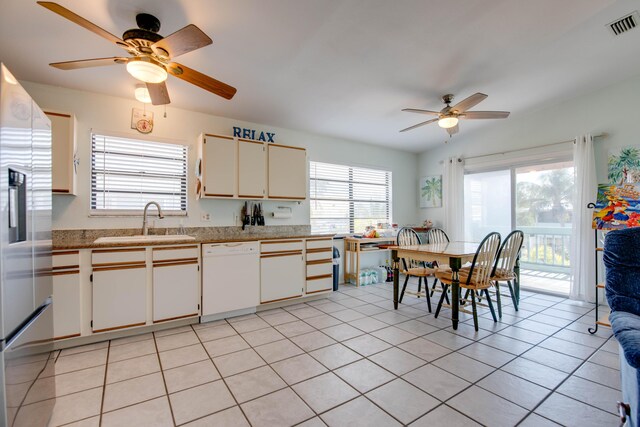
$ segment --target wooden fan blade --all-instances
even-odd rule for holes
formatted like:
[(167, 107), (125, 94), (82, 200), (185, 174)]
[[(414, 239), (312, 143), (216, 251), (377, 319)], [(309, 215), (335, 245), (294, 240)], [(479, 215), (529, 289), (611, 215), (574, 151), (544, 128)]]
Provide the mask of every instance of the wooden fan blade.
[(158, 48), (162, 49), (168, 53), (170, 58), (174, 58), (205, 46), (212, 44), (212, 39), (196, 26), (192, 24), (190, 24), (155, 43), (151, 47), (157, 54), (163, 54), (158, 52)]
[(178, 63), (172, 62), (167, 65), (167, 71), (171, 74), (183, 80), (222, 97), (226, 99), (232, 99), (237, 90), (233, 87), (206, 75)]
[(71, 11), (60, 5), (54, 2), (38, 1), (38, 4), (67, 19), (102, 37), (116, 44), (121, 47), (126, 49), (128, 48), (123, 40)]
[(462, 113), (469, 109), (473, 107), (482, 101), (487, 98), (487, 95), (482, 93), (476, 93), (472, 95), (461, 101), (452, 107), (451, 110), (455, 110), (459, 113)]
[(446, 130), (450, 136), (451, 136), (459, 132), (459, 126), (456, 124), (454, 127), (448, 128)]
[(469, 111), (462, 114), (461, 116), (466, 119), (498, 119), (507, 118), (511, 112), (497, 111), (475, 111), (469, 112)]
[(153, 83), (146, 83), (147, 88), (153, 105), (165, 105), (170, 103), (170, 99), (167, 87), (165, 82), (155, 84)]
[(435, 119), (431, 119), (424, 122), (419, 123), (410, 127), (400, 130), (400, 132), (403, 132), (411, 130), (434, 122), (440, 120), (437, 118), (433, 118)]
[(118, 57), (111, 57), (107, 58), (100, 58), (81, 60), (52, 63), (48, 65), (63, 70), (70, 70), (94, 67), (105, 66), (109, 65), (124, 64), (128, 62), (128, 58)]
[(438, 115), (441, 113), (434, 111), (426, 110), (409, 108), (402, 109), (402, 111), (406, 112), (410, 112), (422, 114), (433, 115)]

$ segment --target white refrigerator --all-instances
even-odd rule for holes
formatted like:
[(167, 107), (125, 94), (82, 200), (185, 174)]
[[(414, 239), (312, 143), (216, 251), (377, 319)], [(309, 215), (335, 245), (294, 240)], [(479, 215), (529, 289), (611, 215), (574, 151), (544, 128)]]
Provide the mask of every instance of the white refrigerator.
[(0, 426), (47, 426), (55, 403), (55, 382), (43, 379), (54, 373), (54, 360), (50, 358), (53, 343), (51, 240), (51, 136), (50, 121), (4, 65), (0, 63)]

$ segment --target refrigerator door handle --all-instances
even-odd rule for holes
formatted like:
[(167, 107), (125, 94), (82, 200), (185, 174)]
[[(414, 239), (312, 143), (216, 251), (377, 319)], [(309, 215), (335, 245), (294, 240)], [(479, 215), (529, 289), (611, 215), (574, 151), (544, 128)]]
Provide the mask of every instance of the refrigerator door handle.
[(39, 308), (32, 313), (28, 318), (13, 331), (8, 335), (6, 339), (3, 343), (1, 350), (3, 351), (11, 346), (33, 323), (37, 321), (40, 316), (51, 306), (52, 302), (51, 297), (48, 297)]

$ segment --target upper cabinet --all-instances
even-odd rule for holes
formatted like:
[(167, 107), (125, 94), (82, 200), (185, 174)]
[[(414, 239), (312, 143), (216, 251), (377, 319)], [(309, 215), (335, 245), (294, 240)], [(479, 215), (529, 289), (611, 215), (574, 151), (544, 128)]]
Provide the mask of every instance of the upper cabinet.
[(264, 143), (264, 142), (226, 136), (202, 134), (198, 149), (199, 159), (196, 174), (200, 180), (197, 191), (200, 198), (268, 199), (289, 200), (305, 200), (307, 192), (307, 163), (306, 152), (304, 148)]
[(307, 165), (306, 150), (301, 148), (272, 144), (268, 146), (268, 197), (275, 199), (287, 199), (302, 200), (306, 199), (307, 189)]
[(76, 195), (76, 190), (77, 166), (76, 151), (75, 124), (76, 120), (74, 115), (62, 113), (45, 111), (46, 114), (51, 121), (52, 137), (52, 192), (55, 194), (63, 194)]
[(266, 191), (265, 187), (266, 175), (266, 153), (264, 143), (245, 139), (238, 139), (238, 197), (254, 199), (264, 198)]
[(204, 135), (201, 142), (201, 168), (202, 182), (201, 195), (204, 197), (234, 197), (237, 193), (236, 181), (237, 173), (237, 149), (236, 142), (233, 138), (229, 137), (210, 135)]

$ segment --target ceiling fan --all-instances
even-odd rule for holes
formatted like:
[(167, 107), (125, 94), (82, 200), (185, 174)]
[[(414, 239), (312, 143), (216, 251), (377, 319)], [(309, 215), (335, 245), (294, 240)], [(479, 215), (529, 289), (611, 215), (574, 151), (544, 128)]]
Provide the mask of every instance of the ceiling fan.
[(470, 96), (453, 106), (450, 106), (454, 96), (451, 94), (447, 94), (442, 97), (442, 100), (446, 105), (440, 112), (434, 111), (408, 108), (401, 110), (403, 111), (429, 115), (433, 115), (438, 117), (417, 124), (407, 128), (400, 130), (400, 132), (408, 131), (437, 121), (439, 126), (447, 130), (450, 135), (456, 134), (459, 130), (458, 123), (460, 119), (498, 119), (507, 118), (510, 113), (502, 111), (467, 111), (488, 97), (487, 95), (479, 92)]
[(127, 70), (133, 77), (145, 83), (153, 105), (162, 105), (171, 103), (165, 82), (169, 74), (229, 100), (237, 93), (235, 88), (172, 60), (178, 56), (211, 44), (213, 40), (192, 23), (166, 37), (159, 36), (160, 20), (149, 14), (142, 13), (135, 16), (138, 28), (125, 31), (121, 39), (55, 2), (37, 1), (40, 5), (114, 43), (128, 52), (131, 57), (110, 57), (51, 63), (50, 66), (63, 70), (68, 70), (119, 64), (126, 64)]

